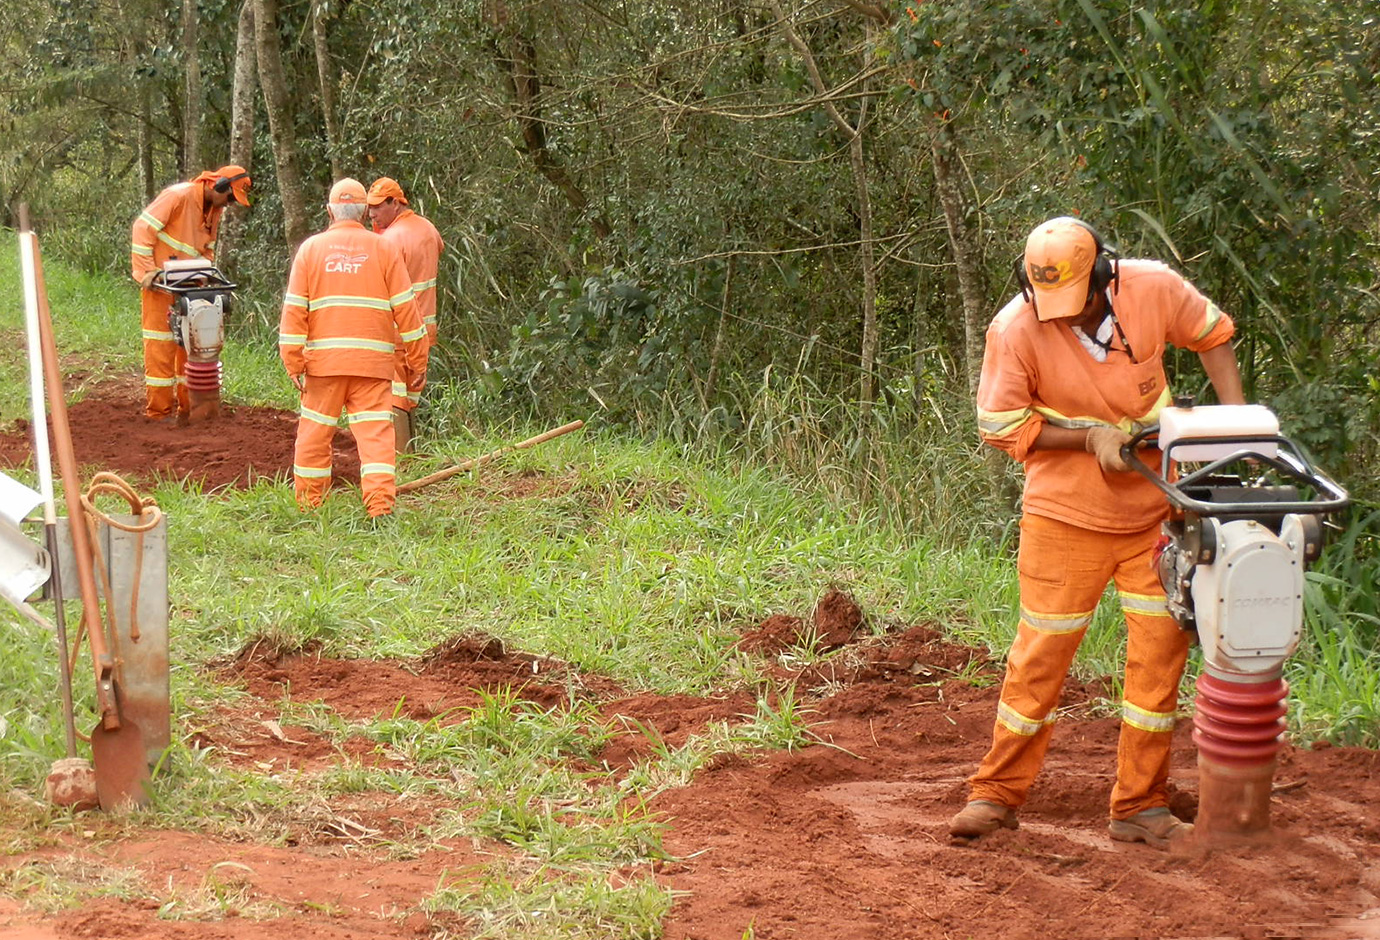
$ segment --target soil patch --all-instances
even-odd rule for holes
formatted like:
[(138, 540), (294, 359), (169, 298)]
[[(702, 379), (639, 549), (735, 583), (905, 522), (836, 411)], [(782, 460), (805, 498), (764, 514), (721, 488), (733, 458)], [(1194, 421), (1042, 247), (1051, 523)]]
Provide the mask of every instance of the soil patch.
[[(1276, 775), (1272, 838), (1236, 849), (1169, 854), (1109, 840), (1105, 828), (1119, 728), (1102, 685), (1067, 684), (1051, 752), (1017, 830), (999, 832), (965, 848), (948, 844), (946, 822), (967, 796), (965, 782), (989, 744), (1000, 676), (984, 653), (954, 645), (924, 625), (871, 636), (853, 599), (830, 590), (808, 617), (779, 613), (743, 636), (739, 648), (762, 655), (770, 687), (795, 687), (818, 743), (793, 751), (718, 758), (683, 788), (663, 792), (651, 802), (667, 826), (658, 878), (678, 895), (664, 926), (667, 940), (804, 940), (1210, 938), (1380, 939), (1380, 751), (1286, 747)], [(0, 879), (26, 866), (98, 863), (135, 871), (140, 888), (49, 917), (0, 897), (0, 940), (75, 938), (408, 938), (473, 928), (430, 918), (418, 906), (441, 883), (465, 882), (499, 847), (421, 838), (438, 814), (455, 808), (445, 801), (364, 790), (264, 821), (264, 844), (241, 844), (91, 815), (91, 839), (60, 833), (0, 859)], [(706, 697), (635, 694), (553, 659), (510, 650), (490, 636), (455, 637), (413, 660), (339, 660), (255, 643), (217, 670), (253, 695), (202, 718), (192, 740), (237, 767), (287, 779), (352, 763), (388, 769), (407, 762), (362, 736), (337, 741), (278, 719), (281, 701), (320, 702), (353, 721), (396, 714), (460, 722), (485, 693), (504, 689), (549, 708), (575, 700), (595, 703), (612, 734), (592, 772), (618, 773), (661, 747), (676, 748), (713, 723), (751, 714), (756, 695), (744, 689)], [(294, 415), (240, 407), (213, 423), (173, 429), (141, 419), (141, 390), (102, 386), (71, 409), (80, 461), (135, 477), (192, 477), (212, 488), (290, 473)], [(1175, 734), (1172, 807), (1190, 819), (1196, 810), (1197, 772), (1187, 721)], [(570, 479), (512, 475), (496, 491), (507, 498), (566, 493)], [(683, 495), (674, 487), (618, 486), (601, 496), (632, 507), (651, 501), (673, 507)], [(0, 464), (29, 460), (28, 428), (19, 421), (0, 436)], [(341, 433), (335, 466), (342, 477), (359, 470), (350, 437)], [(0, 838), (15, 830), (0, 791)]]
[[(1358, 749), (1286, 747), (1279, 761), (1271, 838), (1235, 848), (1168, 853), (1110, 841), (1105, 830), (1120, 720), (1105, 714), (1105, 688), (1069, 683), (1046, 767), (1015, 831), (1000, 831), (966, 848), (948, 844), (945, 823), (966, 797), (965, 781), (988, 746), (998, 689), (986, 658), (921, 626), (855, 641), (804, 670), (775, 666), (802, 694), (816, 744), (794, 751), (720, 757), (699, 772), (689, 786), (660, 793), (650, 806), (666, 823), (664, 845), (674, 858), (658, 865), (658, 878), (678, 895), (664, 926), (667, 940), (894, 938), (1305, 938), (1355, 940), (1380, 938), (1380, 753)], [(344, 795), (275, 823), (273, 845), (234, 845), (187, 834), (124, 829), (122, 839), (48, 846), (10, 856), (5, 869), (81, 854), (144, 873), (148, 897), (102, 901), (48, 919), (0, 901), (0, 940), (64, 937), (243, 938), (277, 934), (318, 938), (413, 937), (466, 926), (429, 920), (417, 905), (440, 881), (469, 878), (485, 848), (447, 843), (402, 861), (387, 846), (418, 843), (443, 803), (368, 791)], [(753, 696), (745, 691), (714, 697), (628, 695), (610, 681), (580, 675), (567, 664), (506, 649), (492, 637), (457, 637), (414, 661), (345, 661), (254, 645), (223, 668), (259, 698), (209, 720), (197, 733), (238, 764), (276, 774), (313, 773), (350, 760), (387, 766), (399, 759), (358, 738), (334, 745), (303, 727), (276, 725), (273, 706), (284, 698), (322, 701), (351, 719), (395, 712), (460, 719), (481, 688), (510, 687), (542, 703), (568, 700), (572, 691), (596, 703), (614, 733), (600, 763), (614, 775), (661, 743), (674, 748), (715, 721), (734, 721), (751, 712)], [(1196, 812), (1197, 767), (1187, 722), (1175, 734), (1172, 806), (1188, 819)], [(266, 919), (220, 918), (198, 902), (233, 889), (236, 905)], [(187, 923), (158, 918), (169, 899), (183, 905)]]
[[(222, 416), (180, 427), (150, 420), (143, 416), (143, 388), (125, 383), (107, 382), (90, 389), (82, 399), (69, 406), (69, 418), (77, 460), (85, 467), (111, 471), (131, 479), (149, 482), (157, 478), (190, 479), (209, 489), (225, 486), (247, 487), (260, 479), (291, 479), (297, 414), (262, 407), (223, 405)], [(33, 448), (29, 420), (19, 419), (0, 431), (0, 465), (15, 467), (31, 461)], [(341, 429), (333, 443), (333, 469), (336, 483), (359, 484), (359, 457), (350, 432)]]

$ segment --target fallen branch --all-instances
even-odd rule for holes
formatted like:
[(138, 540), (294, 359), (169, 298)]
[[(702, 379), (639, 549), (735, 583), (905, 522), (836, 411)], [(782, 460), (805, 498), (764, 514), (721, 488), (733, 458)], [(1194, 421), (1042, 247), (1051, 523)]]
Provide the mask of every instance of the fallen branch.
[(414, 480), (398, 485), (397, 492), (401, 494), (414, 491), (484, 465), (511, 451), (529, 448), (583, 427), (583, 420), (577, 420), (543, 433), (516, 444), (503, 447), (483, 456), (466, 460), (456, 465)]

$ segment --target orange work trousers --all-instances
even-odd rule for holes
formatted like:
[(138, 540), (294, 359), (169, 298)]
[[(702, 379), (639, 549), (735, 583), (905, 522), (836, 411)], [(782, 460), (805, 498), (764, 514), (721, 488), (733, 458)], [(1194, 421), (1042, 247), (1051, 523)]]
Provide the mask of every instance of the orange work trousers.
[(302, 397), (294, 455), (294, 491), (298, 505), (305, 510), (319, 506), (329, 490), (332, 480), (332, 443), (341, 413), (345, 412), (349, 428), (356, 441), (361, 463), (361, 487), (364, 506), (371, 517), (391, 513), (396, 499), (395, 464), (395, 444), (391, 406), (391, 384), (389, 379), (353, 376), (322, 376), (308, 375)]
[(984, 799), (1015, 808), (1023, 805), (1046, 755), (1053, 729), (1054, 714), (1068, 670), (1109, 579), (1115, 581), (1127, 625), (1127, 651), (1116, 779), (1111, 796), (1111, 817), (1124, 819), (1141, 811), (1168, 805), (1167, 779), (1180, 680), (1187, 658), (1190, 636), (1170, 617), (1153, 559), (1160, 526), (1133, 533), (1109, 533), (1089, 530), (1044, 517), (1027, 514), (1022, 517), (1019, 553), (1020, 616), (1016, 637), (1010, 651), (990, 749), (971, 781), (971, 799)]
[(185, 416), (191, 411), (185, 379), (186, 353), (175, 341), (169, 327), (168, 316), (172, 301), (172, 297), (164, 292), (141, 290), (141, 315), (144, 361), (144, 380), (146, 391), (146, 416), (156, 419), (168, 418), (180, 413)]

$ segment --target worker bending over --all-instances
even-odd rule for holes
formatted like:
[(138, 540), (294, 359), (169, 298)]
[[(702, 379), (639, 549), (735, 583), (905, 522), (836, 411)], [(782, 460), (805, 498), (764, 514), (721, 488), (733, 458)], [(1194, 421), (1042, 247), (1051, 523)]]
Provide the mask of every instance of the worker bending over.
[(988, 330), (977, 401), (980, 436), (1024, 464), (1025, 480), (1018, 563), (1021, 611), (997, 710), (992, 747), (971, 779), (970, 803), (950, 821), (950, 833), (960, 842), (1017, 824), (1017, 815), (1044, 760), (1064, 679), (1109, 579), (1115, 582), (1128, 631), (1121, 732), (1108, 828), (1113, 839), (1164, 847), (1193, 828), (1170, 814), (1167, 791), (1171, 738), (1190, 637), (1171, 619), (1155, 565), (1155, 548), (1169, 506), (1159, 490), (1125, 464), (1119, 450), (1134, 432), (1152, 424), (1171, 399), (1163, 364), (1166, 343), (1196, 351), (1223, 405), (1245, 401), (1232, 345), (1233, 322), (1183, 278), (1156, 260), (1121, 260), (1090, 227), (1075, 218), (1049, 219), (1030, 233), (1018, 272), (1023, 290), (996, 315)]
[(345, 177), (330, 190), (328, 209), (331, 226), (303, 242), (293, 261), (280, 322), (280, 355), (290, 378), (302, 394), (294, 457), (294, 491), (299, 506), (305, 510), (321, 505), (332, 480), (332, 443), (342, 409), (359, 448), (363, 502), (371, 518), (391, 513), (396, 499), (395, 454), (391, 406), (396, 347), (403, 350), (402, 380), (407, 389), (420, 389), (425, 379), (427, 339), (412, 297), (411, 281), (398, 251), (380, 236), (365, 229), (366, 193), (360, 182)]
[(132, 226), (131, 263), (132, 278), (140, 284), (147, 418), (185, 422), (191, 412), (185, 378), (186, 352), (176, 342), (169, 326), (169, 311), (173, 301), (172, 294), (152, 288), (154, 280), (168, 260), (202, 258), (213, 262), (215, 245), (223, 210), (231, 200), (248, 207), (248, 193), (252, 183), (249, 174), (239, 165), (226, 165), (215, 171), (205, 171), (189, 182), (177, 183), (163, 190), (138, 216)]
[[(381, 177), (373, 182), (368, 193), (369, 215), (375, 231), (399, 249), (412, 282), (415, 303), (428, 335), (428, 349), (436, 344), (438, 334), (436, 285), (440, 256), (444, 243), (435, 226), (428, 220), (411, 209), (400, 185), (393, 178)], [(402, 378), (405, 354), (401, 346), (397, 353), (397, 370), (394, 377), (392, 402), (396, 447), (399, 453), (409, 452), (413, 431), (411, 415), (419, 403), (421, 387), (412, 390)]]

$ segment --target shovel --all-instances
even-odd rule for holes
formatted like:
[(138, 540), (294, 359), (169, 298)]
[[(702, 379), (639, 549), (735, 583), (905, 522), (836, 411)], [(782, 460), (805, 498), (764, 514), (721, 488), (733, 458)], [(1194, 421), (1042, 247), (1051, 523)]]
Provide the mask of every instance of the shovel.
[(91, 736), (98, 802), (105, 811), (124, 809), (148, 802), (143, 783), (149, 778), (142, 732), (133, 722), (122, 720), (117, 665), (108, 648), (96, 582), (90, 539), (80, 495), (80, 484), (52, 325), (35, 234), (29, 230), (26, 207), (21, 207), (21, 259), (25, 289), (36, 299), (38, 331), (53, 429), (53, 444), (56, 452), (67, 506), (81, 600), (83, 621), (91, 646), (95, 674), (97, 705), (100, 719)]

